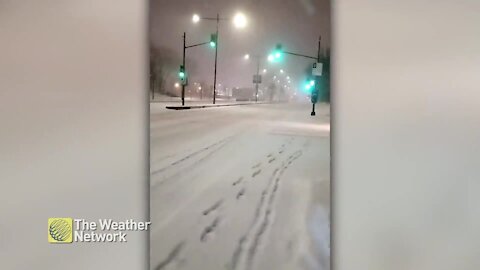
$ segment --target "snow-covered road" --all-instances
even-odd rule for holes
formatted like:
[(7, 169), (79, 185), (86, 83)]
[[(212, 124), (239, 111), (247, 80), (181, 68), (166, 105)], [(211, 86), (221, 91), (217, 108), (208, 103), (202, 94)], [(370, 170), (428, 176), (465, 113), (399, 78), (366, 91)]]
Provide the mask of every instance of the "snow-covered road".
[(239, 106), (179, 111), (162, 110), (162, 104), (151, 104), (150, 152), (151, 170), (150, 214), (152, 223), (150, 240), (151, 269), (191, 269), (200, 270), (233, 269), (244, 270), (329, 269), (330, 161), (329, 106), (319, 105), (316, 117), (310, 116), (310, 104), (286, 104)]

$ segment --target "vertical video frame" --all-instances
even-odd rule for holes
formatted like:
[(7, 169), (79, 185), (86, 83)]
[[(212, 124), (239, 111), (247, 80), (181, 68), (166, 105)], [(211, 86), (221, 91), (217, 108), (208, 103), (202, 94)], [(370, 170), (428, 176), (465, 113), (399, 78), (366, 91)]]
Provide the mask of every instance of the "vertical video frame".
[(330, 269), (330, 49), (331, 39), (330, 0), (257, 1), (186, 0), (149, 0), (150, 116), (150, 263), (151, 269), (231, 270)]

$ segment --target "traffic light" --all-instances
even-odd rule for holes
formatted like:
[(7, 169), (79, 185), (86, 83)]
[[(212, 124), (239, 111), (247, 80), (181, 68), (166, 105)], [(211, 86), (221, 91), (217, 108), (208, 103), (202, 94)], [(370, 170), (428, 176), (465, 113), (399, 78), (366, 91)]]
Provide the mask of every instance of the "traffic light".
[(212, 48), (215, 48), (217, 43), (217, 35), (215, 34), (211, 34), (210, 45)]
[(281, 57), (283, 53), (282, 46), (281, 44), (277, 44), (276, 46), (275, 53), (274, 55), (275, 59), (279, 60)]
[(312, 104), (313, 103), (317, 103), (318, 99), (318, 90), (315, 86), (315, 79), (310, 79), (306, 81), (305, 86), (305, 92), (306, 94), (310, 94)]
[(180, 79), (183, 81), (185, 78), (185, 69), (183, 65), (180, 66), (179, 74), (178, 74)]
[(307, 90), (307, 93), (311, 91), (312, 86), (308, 83), (305, 85), (305, 90)]
[(282, 46), (281, 44), (277, 44), (275, 49), (270, 55), (269, 53), (268, 60), (271, 62), (276, 62), (281, 61), (283, 55), (283, 51)]
[(315, 89), (315, 80), (313, 79), (309, 80), (305, 83), (305, 93), (312, 93), (316, 91), (314, 91)]

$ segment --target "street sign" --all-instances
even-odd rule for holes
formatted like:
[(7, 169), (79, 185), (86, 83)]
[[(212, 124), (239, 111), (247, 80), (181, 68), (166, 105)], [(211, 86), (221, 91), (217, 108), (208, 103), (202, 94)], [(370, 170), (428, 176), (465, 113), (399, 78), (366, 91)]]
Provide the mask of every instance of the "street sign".
[(254, 84), (258, 84), (262, 83), (262, 79), (261, 75), (253, 75), (253, 82)]
[(323, 67), (322, 63), (314, 63), (313, 66), (312, 71), (312, 75), (315, 76), (322, 76), (322, 67)]

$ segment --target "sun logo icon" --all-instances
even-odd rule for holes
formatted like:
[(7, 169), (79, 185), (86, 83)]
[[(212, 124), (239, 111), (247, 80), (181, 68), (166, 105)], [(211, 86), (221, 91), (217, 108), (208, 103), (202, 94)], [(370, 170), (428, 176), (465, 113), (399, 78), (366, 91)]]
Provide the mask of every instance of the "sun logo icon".
[(72, 237), (73, 219), (71, 218), (49, 218), (48, 221), (48, 242), (53, 243), (72, 243)]

